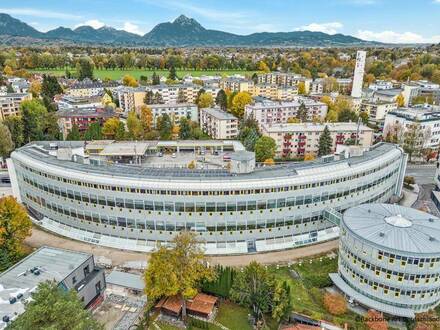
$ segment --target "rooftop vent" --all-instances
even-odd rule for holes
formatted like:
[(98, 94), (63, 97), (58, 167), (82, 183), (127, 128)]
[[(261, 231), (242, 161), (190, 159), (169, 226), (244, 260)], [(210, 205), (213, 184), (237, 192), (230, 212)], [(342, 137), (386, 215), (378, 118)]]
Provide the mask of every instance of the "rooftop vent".
[(384, 237), (385, 235), (385, 233), (381, 232), (379, 234), (380, 237)]
[(433, 236), (429, 236), (429, 241), (435, 241), (436, 240)]
[(434, 219), (433, 218), (429, 218), (429, 222), (434, 222)]
[(17, 295), (17, 299), (20, 299), (24, 296), (22, 295), (24, 294), (20, 293)]
[(14, 304), (17, 300), (15, 297), (13, 297), (9, 298), (9, 300), (10, 304)]
[(2, 319), (2, 320), (4, 323), (8, 323), (10, 321), (10, 317), (6, 315), (4, 315)]

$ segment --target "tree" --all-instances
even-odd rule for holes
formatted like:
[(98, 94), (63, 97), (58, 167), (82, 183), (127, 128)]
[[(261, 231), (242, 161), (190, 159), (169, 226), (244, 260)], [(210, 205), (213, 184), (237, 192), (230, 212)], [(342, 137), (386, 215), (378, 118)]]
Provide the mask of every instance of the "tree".
[(290, 287), (286, 281), (277, 281), (275, 285), (273, 296), (272, 311), (272, 316), (275, 320), (279, 322), (282, 320), (287, 320), (292, 310), (292, 304), (290, 291)]
[(257, 141), (261, 135), (259, 129), (258, 123), (255, 119), (251, 117), (247, 117), (240, 122), (238, 139), (240, 140), (248, 151), (255, 151), (255, 145)]
[(216, 105), (220, 107), (222, 110), (226, 111), (227, 109), (227, 96), (224, 90), (222, 89), (220, 89), (220, 90), (217, 94), (215, 101)]
[(88, 141), (97, 140), (101, 140), (103, 139), (102, 130), (100, 124), (97, 122), (90, 124), (87, 130), (85, 131), (84, 136), (84, 140)]
[(382, 313), (374, 310), (370, 309), (367, 313), (365, 317), (365, 324), (369, 330), (387, 330), (388, 328), (388, 324), (384, 317)]
[(264, 73), (268, 73), (270, 72), (270, 68), (268, 66), (264, 61), (260, 61), (258, 64), (258, 70)]
[(169, 70), (168, 79), (173, 80), (173, 81), (177, 80), (177, 77), (176, 70), (174, 66), (171, 66)]
[(312, 161), (316, 159), (315, 155), (314, 155), (311, 153), (306, 153), (304, 156), (304, 161)]
[(153, 104), (163, 104), (165, 103), (161, 94), (162, 93), (156, 92), (154, 95), (153, 100)]
[(262, 136), (256, 141), (255, 148), (255, 152), (256, 160), (259, 162), (263, 162), (268, 159), (274, 158), (276, 150), (276, 143), (274, 139), (270, 137), (266, 136)]
[(121, 133), (121, 129), (125, 132), (124, 124), (117, 118), (113, 117), (106, 120), (103, 126), (102, 130), (102, 134), (103, 134), (105, 138), (110, 139), (118, 139), (118, 140), (122, 138), (123, 140), (123, 136), (120, 134), (125, 135)]
[(275, 165), (275, 161), (271, 158), (267, 158), (269, 159), (264, 160), (264, 165), (270, 166)]
[(405, 104), (405, 100), (403, 95), (401, 94), (399, 94), (396, 98), (396, 102), (398, 107), (404, 107)]
[(40, 283), (37, 288), (32, 294), (32, 299), (27, 303), (25, 308), (26, 312), (21, 314), (12, 322), (8, 328), (12, 330), (25, 329), (49, 329), (68, 330), (72, 329), (83, 330), (92, 330), (104, 328), (94, 319), (89, 311), (85, 310), (75, 290), (65, 291), (54, 282), (45, 281)]
[(175, 236), (173, 240), (173, 247), (166, 247), (162, 246), (156, 251), (152, 253), (144, 276), (145, 282), (145, 292), (149, 299), (153, 301), (165, 296), (180, 296), (183, 304), (182, 315), (186, 319), (186, 300), (192, 298), (196, 295), (201, 284), (205, 281), (212, 281), (215, 277), (215, 272), (213, 268), (207, 267), (207, 262), (202, 248), (195, 233), (184, 231)]
[(163, 140), (170, 140), (172, 135), (172, 129), (173, 125), (170, 117), (168, 114), (164, 114), (158, 118), (157, 121), (157, 127), (159, 131), (160, 139)]
[(287, 123), (299, 123), (301, 122), (300, 119), (299, 119), (295, 117), (289, 117), (287, 121)]
[(13, 142), (11, 133), (8, 128), (4, 123), (0, 122), (0, 157), (1, 157), (5, 158), (9, 156), (10, 152), (14, 149), (14, 142)]
[(326, 125), (319, 139), (318, 155), (320, 156), (324, 156), (330, 154), (332, 151), (333, 143), (331, 135), (328, 126)]
[(93, 73), (94, 67), (92, 62), (87, 58), (82, 58), (77, 62), (76, 66), (76, 70), (77, 76), (79, 80), (83, 80), (87, 78), (89, 79), (93, 79)]
[(81, 135), (79, 129), (79, 127), (75, 124), (74, 124), (69, 132), (66, 137), (66, 141), (77, 141), (81, 140)]
[(33, 80), (30, 85), (29, 87), (29, 91), (32, 95), (33, 98), (38, 98), (40, 95), (42, 91), (42, 84), (37, 80)]
[(177, 99), (177, 103), (185, 103), (187, 102), (186, 97), (184, 93), (183, 89), (179, 89)]
[(24, 207), (18, 203), (14, 197), (8, 196), (0, 198), (0, 249), (7, 251), (10, 256), (17, 256), (22, 254), (22, 243), (26, 237), (30, 236), (32, 227), (32, 223)]
[(302, 82), (302, 81), (298, 83), (298, 94), (301, 95), (305, 95), (306, 93), (306, 91), (305, 82)]
[(3, 122), (8, 128), (11, 134), (11, 137), (15, 147), (17, 148), (23, 145), (24, 139), (23, 122), (22, 120), (19, 116), (13, 115), (5, 118)]
[(252, 80), (254, 84), (258, 84), (258, 75), (257, 73), (253, 73), (251, 79)]
[(144, 103), (147, 105), (153, 104), (154, 102), (154, 94), (151, 90), (147, 90), (144, 99)]
[(152, 112), (150, 108), (144, 105), (140, 107), (140, 118), (143, 130), (144, 135), (151, 131), (153, 127), (153, 116)]
[(183, 140), (191, 139), (191, 129), (190, 122), (187, 118), (183, 117), (180, 119), (179, 128), (180, 126), (179, 133), (179, 138)]
[(122, 84), (125, 86), (134, 87), (138, 87), (138, 83), (136, 79), (132, 76), (127, 74), (126, 76), (125, 74), (122, 80)]
[(297, 117), (300, 122), (307, 122), (308, 116), (308, 110), (306, 106), (302, 101), (298, 109), (297, 113)]
[(138, 117), (135, 111), (130, 111), (128, 115), (127, 120), (128, 137), (133, 140), (138, 140), (142, 138), (143, 134), (143, 126), (141, 121)]
[(347, 109), (343, 109), (338, 115), (338, 121), (341, 122), (356, 122), (358, 119), (358, 115), (354, 111)]
[(346, 313), (347, 309), (347, 305), (345, 299), (341, 294), (337, 293), (328, 293), (328, 292), (324, 294), (323, 302), (324, 306), (329, 313), (333, 315), (341, 315)]
[(240, 92), (234, 96), (232, 100), (232, 106), (231, 111), (235, 116), (239, 118), (243, 118), (244, 114), (245, 106), (251, 103), (252, 103), (252, 99), (251, 95), (247, 92)]
[(47, 75), (43, 75), (43, 80), (41, 86), (41, 95), (43, 98), (47, 98), (50, 102), (52, 102), (55, 95), (64, 93), (63, 92), (63, 90), (56, 77), (55, 76)]
[(45, 121), (47, 113), (46, 108), (37, 100), (27, 100), (20, 103), (20, 108), (21, 116), (23, 124), (23, 136), (26, 143), (33, 141), (43, 140), (44, 138)]
[(155, 73), (157, 72), (153, 72), (152, 77), (152, 85), (159, 85), (160, 83), (160, 76)]
[(197, 104), (199, 108), (208, 108), (212, 106), (214, 102), (213, 101), (212, 95), (209, 93), (204, 92), (198, 97), (198, 101)]

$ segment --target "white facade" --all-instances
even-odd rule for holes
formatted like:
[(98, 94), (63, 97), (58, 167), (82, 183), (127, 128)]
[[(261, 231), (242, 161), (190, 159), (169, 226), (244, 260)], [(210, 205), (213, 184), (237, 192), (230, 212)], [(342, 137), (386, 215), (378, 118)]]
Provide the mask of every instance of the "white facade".
[(365, 69), (366, 58), (367, 54), (366, 51), (358, 51), (357, 53), (355, 70), (354, 72), (354, 76), (352, 90), (351, 96), (355, 98), (359, 98), (362, 97), (362, 91), (363, 81)]
[(352, 144), (356, 139), (361, 147), (370, 147), (373, 142), (373, 130), (366, 126), (353, 123), (333, 123), (321, 124), (307, 123), (297, 124), (293, 123), (291, 124), (276, 124), (269, 126), (263, 126), (262, 131), (263, 135), (269, 136), (275, 140), (277, 148), (277, 155), (280, 157), (287, 157), (300, 158), (307, 154), (317, 155), (319, 148), (319, 138), (327, 125), (332, 139), (332, 148), (335, 152), (337, 145), (346, 143), (351, 140)]
[(301, 104), (305, 105), (307, 109), (309, 120), (312, 120), (314, 116), (322, 120), (324, 120), (327, 114), (328, 106), (324, 103), (309, 98), (297, 96), (294, 101), (288, 102), (281, 102), (269, 101), (257, 102), (254, 104), (250, 104), (245, 107), (245, 117), (253, 117), (258, 122), (259, 126), (276, 124), (281, 123), (287, 123), (289, 118), (296, 117)]
[(191, 121), (198, 122), (199, 118), (198, 117), (198, 109), (197, 105), (190, 103), (182, 103), (178, 104), (151, 104), (147, 106), (150, 108), (153, 116), (153, 121), (156, 126), (157, 118), (165, 114), (166, 114), (176, 123), (178, 122), (179, 118), (184, 117), (191, 120)]
[(397, 103), (393, 102), (373, 101), (363, 100), (362, 102), (360, 111), (365, 112), (369, 115), (369, 120), (372, 121), (377, 122), (382, 121), (386, 118), (385, 117), (388, 112), (393, 111), (397, 109)]
[(0, 120), (3, 120), (8, 117), (14, 115), (18, 115), (20, 111), (20, 105), (23, 101), (32, 99), (32, 95), (27, 93), (7, 93), (9, 94), (3, 93), (5, 94), (0, 94)]
[(238, 118), (229, 113), (217, 108), (207, 108), (200, 110), (200, 126), (203, 131), (210, 136), (215, 139), (233, 139), (237, 137), (238, 133)]
[(401, 109), (389, 112), (385, 118), (383, 134), (384, 138), (392, 131), (397, 135), (397, 139), (399, 142), (403, 141), (404, 134), (415, 125), (419, 126), (418, 130), (424, 136), (420, 137), (420, 148), (438, 148), (440, 139), (440, 111), (436, 110), (433, 108), (413, 107), (414, 108)]

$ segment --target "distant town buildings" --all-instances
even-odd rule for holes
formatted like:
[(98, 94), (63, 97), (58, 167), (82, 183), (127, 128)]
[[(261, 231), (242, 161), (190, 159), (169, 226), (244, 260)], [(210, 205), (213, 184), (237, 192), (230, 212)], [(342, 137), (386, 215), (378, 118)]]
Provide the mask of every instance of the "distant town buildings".
[(214, 139), (233, 139), (237, 137), (238, 133), (238, 127), (239, 123), (238, 118), (229, 113), (222, 110), (218, 108), (207, 108), (200, 110), (200, 126), (203, 131)]
[(354, 145), (356, 141), (361, 147), (368, 147), (372, 145), (373, 141), (373, 130), (366, 126), (353, 123), (329, 123), (325, 124), (305, 123), (293, 124), (281, 124), (263, 125), (262, 132), (264, 135), (272, 137), (275, 141), (277, 146), (277, 153), (278, 157), (302, 158), (306, 154), (318, 155), (319, 146), (319, 138), (327, 125), (332, 139), (332, 149), (336, 150), (337, 145), (349, 143)]

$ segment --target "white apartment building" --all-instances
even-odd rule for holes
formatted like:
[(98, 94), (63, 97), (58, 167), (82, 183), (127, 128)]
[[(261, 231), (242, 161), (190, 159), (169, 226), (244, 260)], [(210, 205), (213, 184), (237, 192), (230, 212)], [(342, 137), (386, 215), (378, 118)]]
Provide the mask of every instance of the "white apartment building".
[(383, 122), (387, 113), (393, 111), (397, 109), (397, 103), (395, 102), (376, 101), (372, 100), (363, 100), (361, 104), (360, 112), (366, 112), (369, 116), (369, 120), (376, 123), (379, 122)]
[(413, 98), (419, 96), (420, 94), (421, 86), (414, 84), (410, 83), (412, 84), (405, 84), (402, 86), (403, 90), (402, 94), (404, 98), (404, 106), (407, 107), (411, 104)]
[(137, 109), (144, 104), (144, 100), (146, 93), (145, 87), (140, 87), (136, 88), (121, 86), (116, 90), (119, 102), (119, 106), (123, 111), (126, 114)]
[[(185, 117), (191, 120), (191, 121), (198, 122), (199, 118), (198, 117), (198, 108), (196, 104), (190, 103), (182, 103), (178, 104), (153, 104), (147, 105), (151, 110), (153, 116), (153, 120), (154, 126), (156, 126), (157, 120), (161, 115), (167, 114), (172, 119), (174, 123), (178, 123), (181, 117)], [(140, 107), (135, 110), (140, 114)]]
[(273, 72), (269, 73), (263, 74), (258, 75), (258, 84), (273, 84), (281, 86), (297, 86), (300, 82), (304, 82), (306, 91), (306, 93), (309, 93), (310, 87), (312, 80), (301, 75), (297, 74), (277, 72)]
[(258, 122), (259, 126), (276, 124), (281, 123), (287, 123), (288, 119), (296, 116), (302, 103), (306, 106), (308, 114), (308, 119), (311, 120), (315, 117), (319, 118), (320, 120), (324, 120), (327, 114), (328, 106), (324, 103), (305, 97), (301, 97), (297, 96), (292, 102), (281, 102), (267, 101), (267, 100), (250, 104), (245, 107), (245, 117), (253, 117)]
[(206, 108), (200, 110), (200, 126), (203, 131), (214, 139), (233, 139), (237, 137), (238, 133), (238, 127), (239, 123), (238, 118), (229, 113), (222, 110), (218, 108)]
[(385, 118), (383, 134), (384, 138), (392, 131), (397, 135), (398, 140), (402, 140), (406, 131), (415, 125), (419, 125), (422, 135), (420, 148), (439, 148), (440, 130), (440, 107), (436, 106), (416, 106), (418, 107), (402, 108), (388, 113)]
[(367, 54), (366, 51), (358, 51), (357, 53), (355, 70), (354, 73), (353, 83), (351, 96), (354, 98), (358, 98), (362, 97), (362, 92), (363, 80), (365, 68), (366, 58)]
[(299, 158), (303, 157), (307, 154), (317, 155), (319, 148), (319, 138), (327, 125), (333, 141), (332, 150), (336, 150), (337, 145), (349, 142), (354, 143), (357, 137), (358, 144), (363, 147), (368, 147), (372, 145), (373, 141), (373, 135), (374, 131), (369, 127), (355, 123), (328, 123), (324, 124), (306, 123), (298, 124), (285, 124), (263, 125), (262, 130), (263, 135), (269, 136), (275, 140), (277, 148), (276, 152), (278, 157)]
[(368, 88), (371, 90), (375, 91), (382, 90), (387, 90), (392, 89), (394, 88), (394, 84), (390, 81), (380, 80), (378, 80), (371, 84), (370, 84)]
[(165, 104), (176, 104), (178, 99), (179, 91), (182, 91), (185, 98), (185, 102), (191, 103), (195, 103), (199, 90), (202, 89), (207, 93), (211, 94), (214, 100), (221, 88), (211, 85), (203, 86), (196, 84), (185, 84), (173, 85), (159, 84), (161, 85), (149, 86), (145, 90), (151, 90), (154, 94), (159, 93), (162, 97)]
[(104, 83), (97, 81), (93, 81), (89, 79), (84, 79), (83, 81), (79, 81), (74, 84), (67, 90), (67, 94), (71, 96), (78, 97), (91, 97), (100, 95), (104, 92), (104, 88), (109, 90), (113, 92), (119, 85), (115, 82)]
[(103, 107), (102, 101), (102, 97), (100, 96), (86, 97), (77, 97), (66, 95), (64, 95), (56, 101), (58, 108), (59, 109), (72, 109), (93, 108)]
[(0, 120), (3, 120), (9, 116), (18, 115), (21, 102), (32, 99), (32, 95), (27, 93), (4, 93), (0, 95)]
[(316, 79), (310, 84), (310, 89), (309, 93), (310, 95), (323, 94), (324, 90), (324, 79), (320, 78)]

